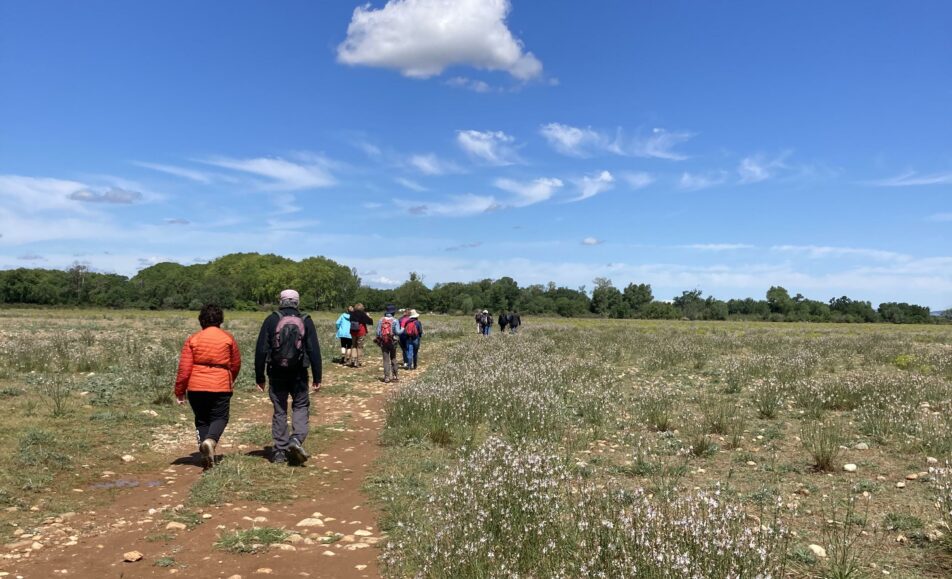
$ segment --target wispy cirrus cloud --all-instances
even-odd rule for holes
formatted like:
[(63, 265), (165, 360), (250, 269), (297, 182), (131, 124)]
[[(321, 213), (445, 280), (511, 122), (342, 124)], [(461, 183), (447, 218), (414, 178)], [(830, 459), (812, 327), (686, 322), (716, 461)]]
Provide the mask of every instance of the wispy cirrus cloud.
[(141, 167), (183, 178), (203, 184), (209, 184), (218, 179), (222, 179), (223, 176), (209, 172), (173, 165), (136, 161), (131, 164)]
[(687, 190), (699, 190), (721, 185), (727, 182), (728, 177), (726, 171), (714, 171), (703, 173), (697, 173), (683, 172), (678, 182), (678, 186), (682, 189)]
[(785, 160), (789, 155), (789, 153), (785, 153), (773, 158), (768, 158), (762, 154), (757, 154), (748, 156), (742, 159), (739, 164), (737, 169), (740, 184), (751, 184), (767, 180), (775, 176), (778, 171), (787, 168)]
[(868, 184), (883, 187), (899, 187), (916, 186), (947, 185), (952, 184), (952, 172), (925, 174), (921, 174), (915, 171), (908, 171), (899, 175), (893, 177), (865, 182)]
[(423, 174), (434, 176), (461, 172), (460, 167), (451, 161), (443, 159), (432, 153), (426, 154), (416, 154), (409, 157), (408, 163)]
[(769, 248), (773, 251), (798, 254), (813, 258), (833, 258), (856, 257), (886, 261), (907, 261), (913, 259), (909, 255), (892, 251), (864, 248), (808, 245), (776, 245)]
[(375, 9), (368, 4), (355, 9), (344, 40), (337, 48), (337, 61), (344, 64), (394, 69), (411, 78), (428, 78), (441, 74), (447, 67), (465, 65), (480, 69), (506, 72), (521, 81), (527, 81), (542, 75), (542, 63), (530, 52), (525, 51), (522, 42), (514, 37), (505, 22), (511, 7), (509, 0), (455, 0), (450, 5), (444, 0), (389, 0), (383, 7)]
[(556, 178), (539, 178), (526, 183), (506, 178), (499, 178), (494, 181), (494, 185), (498, 188), (514, 194), (515, 198), (509, 201), (508, 204), (515, 207), (524, 207), (549, 200), (557, 190), (563, 187), (563, 182)]
[(746, 249), (753, 249), (755, 246), (749, 244), (733, 243), (705, 243), (701, 244), (689, 244), (678, 246), (679, 247), (685, 249), (714, 252), (743, 250)]
[(684, 131), (671, 131), (661, 128), (655, 128), (647, 135), (626, 136), (621, 129), (612, 134), (589, 127), (577, 127), (560, 123), (550, 123), (540, 127), (540, 133), (556, 151), (568, 156), (587, 157), (597, 153), (607, 153), (621, 156), (675, 160), (685, 160), (688, 156), (675, 150), (677, 146), (691, 139), (695, 133)]
[(497, 210), (502, 207), (494, 197), (469, 194), (450, 196), (446, 201), (428, 201), (424, 202), (404, 200), (396, 200), (397, 205), (411, 215), (424, 216), (460, 217), (472, 216)]
[(632, 189), (638, 190), (647, 187), (655, 182), (655, 177), (649, 173), (645, 172), (622, 172), (620, 176), (628, 185)]
[(501, 131), (459, 130), (456, 137), (457, 143), (470, 157), (495, 166), (503, 166), (516, 164), (522, 162), (513, 146), (515, 139)]
[(241, 159), (225, 157), (215, 157), (198, 160), (202, 163), (251, 175), (265, 179), (257, 183), (258, 188), (266, 190), (293, 191), (328, 187), (337, 183), (329, 168), (332, 163), (322, 156), (302, 154), (300, 161), (293, 161), (278, 157), (262, 157)]
[(420, 192), (424, 192), (428, 190), (426, 187), (413, 180), (402, 177), (395, 177), (394, 181), (406, 188), (415, 191)]
[(615, 177), (608, 171), (601, 171), (601, 172), (582, 177), (575, 182), (580, 192), (579, 196), (570, 200), (570, 202), (576, 202), (591, 198), (605, 191), (612, 189), (615, 183)]

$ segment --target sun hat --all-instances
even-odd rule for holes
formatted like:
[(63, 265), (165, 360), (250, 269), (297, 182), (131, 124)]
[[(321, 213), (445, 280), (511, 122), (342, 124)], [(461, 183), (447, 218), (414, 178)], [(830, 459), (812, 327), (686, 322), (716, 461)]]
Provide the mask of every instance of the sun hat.
[(409, 316), (411, 319), (415, 319), (419, 317), (419, 313), (414, 309), (411, 309), (410, 312)]
[(488, 310), (484, 309), (483, 311), (482, 309), (482, 313), (488, 313)]

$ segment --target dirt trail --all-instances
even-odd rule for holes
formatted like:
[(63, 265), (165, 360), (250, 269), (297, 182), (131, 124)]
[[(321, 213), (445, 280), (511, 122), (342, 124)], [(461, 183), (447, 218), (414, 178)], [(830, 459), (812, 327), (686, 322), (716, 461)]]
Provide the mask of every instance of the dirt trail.
[[(167, 469), (128, 477), (119, 466), (110, 481), (121, 482), (113, 502), (105, 507), (73, 515), (67, 519), (50, 519), (42, 535), (46, 546), (20, 561), (0, 561), (0, 570), (11, 578), (87, 577), (91, 578), (180, 576), (227, 579), (233, 577), (379, 577), (377, 544), (384, 540), (377, 526), (377, 515), (360, 489), (379, 450), (378, 437), (384, 423), (383, 406), (389, 386), (379, 380), (378, 364), (371, 362), (361, 369), (327, 368), (326, 384), (344, 377), (358, 393), (345, 395), (312, 395), (311, 426), (344, 424), (342, 431), (313, 455), (304, 468), (289, 469), (288, 502), (268, 503), (243, 502), (227, 503), (202, 509), (203, 523), (188, 529), (171, 529), (162, 511), (187, 502), (190, 490), (202, 475), (201, 469), (188, 458), (194, 448), (187, 439), (178, 450), (168, 455)], [(212, 547), (222, 530), (246, 529), (254, 527), (279, 527), (298, 535), (257, 553), (233, 554)], [(270, 425), (270, 404), (262, 394), (259, 401), (234, 409), (230, 428), (245, 421)], [(219, 452), (226, 454), (260, 454), (260, 449), (241, 449), (229, 441), (227, 429)], [(144, 555), (139, 562), (123, 562), (125, 552), (138, 551)], [(341, 539), (325, 544), (319, 539), (330, 532), (342, 535)], [(312, 450), (318, 446), (313, 429), (306, 445)], [(165, 568), (155, 563), (164, 556), (175, 560)], [(308, 527), (299, 524), (310, 518)]]

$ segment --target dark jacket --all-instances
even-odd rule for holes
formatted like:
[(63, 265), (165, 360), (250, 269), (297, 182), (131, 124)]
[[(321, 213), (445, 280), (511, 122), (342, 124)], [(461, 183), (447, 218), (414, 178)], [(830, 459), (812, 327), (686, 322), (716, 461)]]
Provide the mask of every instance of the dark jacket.
[(512, 328), (518, 328), (521, 324), (521, 316), (517, 313), (513, 313), (508, 316), (509, 318), (509, 326)]
[[(266, 362), (271, 349), (271, 341), (275, 333), (280, 316), (278, 312), (274, 312), (265, 319), (261, 327), (257, 341), (255, 353), (255, 379), (258, 384), (264, 384), (266, 374), (273, 380), (289, 380), (302, 377), (306, 382), (308, 375), (307, 366), (303, 364), (299, 367), (287, 369), (270, 367)], [(310, 317), (304, 317), (304, 324), (305, 329), (304, 342), (305, 353), (313, 375), (313, 382), (319, 384), (322, 380), (322, 364), (320, 348), (316, 330), (313, 321)], [(302, 315), (296, 308), (280, 308), (280, 315)]]
[(351, 314), (350, 319), (351, 323), (356, 322), (364, 326), (366, 332), (366, 328), (374, 325), (373, 319), (364, 311), (354, 310)]
[(498, 324), (501, 328), (505, 328), (510, 322), (510, 316), (504, 313), (501, 313), (498, 318)]

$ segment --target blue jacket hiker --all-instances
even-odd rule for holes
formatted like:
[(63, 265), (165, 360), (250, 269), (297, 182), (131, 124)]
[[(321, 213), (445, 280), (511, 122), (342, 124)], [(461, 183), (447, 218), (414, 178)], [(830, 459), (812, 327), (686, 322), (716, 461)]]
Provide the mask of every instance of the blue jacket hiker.
[(353, 306), (348, 306), (348, 311), (340, 315), (336, 322), (336, 336), (340, 341), (341, 356), (338, 362), (345, 363), (351, 358), (351, 352), (353, 345), (352, 341), (350, 317), (353, 310)]

